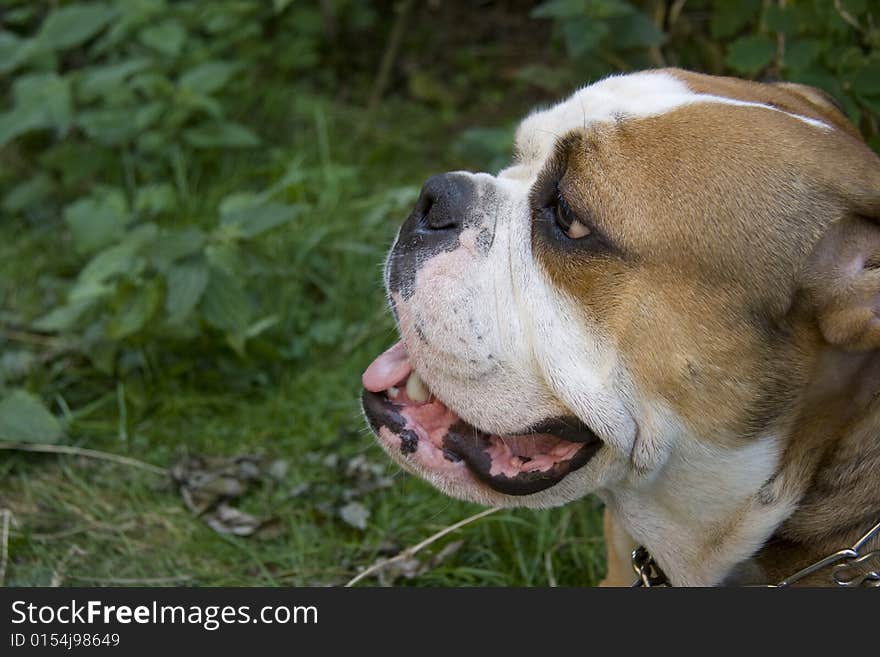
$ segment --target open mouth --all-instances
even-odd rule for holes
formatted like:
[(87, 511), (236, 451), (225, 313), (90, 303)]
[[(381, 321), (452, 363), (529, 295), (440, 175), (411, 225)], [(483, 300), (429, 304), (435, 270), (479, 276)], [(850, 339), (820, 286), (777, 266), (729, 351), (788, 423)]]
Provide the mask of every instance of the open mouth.
[(412, 367), (402, 342), (398, 342), (375, 360), (363, 374), (363, 408), (374, 432), (388, 444), (397, 441), (402, 455), (419, 455), (429, 468), (432, 463), (464, 463), (471, 473), (494, 490), (511, 495), (527, 495), (549, 488), (589, 461), (601, 445), (599, 438), (576, 418), (562, 418), (548, 421), (519, 434), (501, 435), (486, 433), (465, 422), (430, 391)]

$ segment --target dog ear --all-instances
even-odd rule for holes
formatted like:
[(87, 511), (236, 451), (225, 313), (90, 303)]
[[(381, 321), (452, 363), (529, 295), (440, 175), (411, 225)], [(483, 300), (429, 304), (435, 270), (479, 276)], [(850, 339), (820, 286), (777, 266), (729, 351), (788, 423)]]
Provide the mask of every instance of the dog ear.
[[(830, 94), (820, 89), (802, 84), (787, 82), (778, 82), (771, 85), (777, 89), (785, 92), (796, 99), (801, 103), (805, 102), (807, 107), (818, 113), (828, 124), (833, 125), (855, 137), (861, 139), (858, 129), (848, 119), (842, 105)], [(791, 111), (797, 112), (803, 110), (791, 105)]]
[(865, 199), (861, 210), (870, 210), (870, 217), (864, 214), (854, 215), (836, 222), (820, 240), (811, 257), (806, 287), (812, 300), (821, 333), (830, 344), (849, 350), (867, 350), (880, 348), (880, 199), (870, 202)]
[(774, 86), (799, 96), (813, 105), (826, 111), (834, 111), (842, 115), (846, 113), (841, 103), (833, 96), (827, 92), (818, 88), (802, 84), (787, 82), (775, 82)]

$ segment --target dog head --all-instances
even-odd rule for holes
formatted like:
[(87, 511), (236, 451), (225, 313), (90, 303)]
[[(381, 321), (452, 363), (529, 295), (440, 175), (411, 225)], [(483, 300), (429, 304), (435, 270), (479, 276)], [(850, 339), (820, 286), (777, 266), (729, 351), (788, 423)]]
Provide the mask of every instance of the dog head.
[(364, 411), (381, 444), (396, 461), (452, 496), (498, 506), (552, 507), (597, 491), (610, 499), (650, 488), (654, 497), (683, 496), (690, 515), (749, 496), (774, 474), (789, 423), (810, 385), (816, 355), (828, 344), (844, 350), (876, 349), (880, 342), (880, 232), (875, 219), (880, 209), (880, 163), (830, 100), (815, 89), (789, 84), (768, 85), (665, 69), (609, 78), (582, 89), (559, 104), (526, 117), (517, 131), (514, 162), (498, 174), (456, 172), (430, 177), (387, 257), (384, 280), (402, 340), (374, 361), (364, 374)]

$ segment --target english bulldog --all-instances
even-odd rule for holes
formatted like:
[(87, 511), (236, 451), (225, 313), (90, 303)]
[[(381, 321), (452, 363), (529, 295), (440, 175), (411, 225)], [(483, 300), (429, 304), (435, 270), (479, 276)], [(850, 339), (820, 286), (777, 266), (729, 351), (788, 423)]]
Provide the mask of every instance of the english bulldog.
[[(496, 175), (458, 171), (430, 177), (397, 236), (384, 267), (384, 282), (401, 339), (369, 365), (363, 376), (363, 410), (381, 445), (396, 462), (451, 496), (497, 507), (553, 507), (593, 494), (604, 500), (609, 585), (631, 584), (630, 552), (644, 545), (672, 585), (767, 584), (784, 578), (814, 560), (851, 544), (880, 518), (880, 161), (829, 97), (814, 88), (790, 83), (765, 84), (667, 69), (609, 77), (525, 118), (517, 130), (513, 163)], [(827, 570), (802, 581), (813, 585), (831, 581)]]

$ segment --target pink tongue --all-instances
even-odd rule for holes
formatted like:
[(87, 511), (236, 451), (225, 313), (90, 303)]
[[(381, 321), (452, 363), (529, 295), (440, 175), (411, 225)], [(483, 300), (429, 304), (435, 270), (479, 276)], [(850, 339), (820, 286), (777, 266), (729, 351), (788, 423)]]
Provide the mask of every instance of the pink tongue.
[(372, 392), (381, 392), (401, 382), (409, 375), (412, 370), (405, 347), (402, 342), (398, 342), (375, 359), (368, 367), (362, 377), (363, 387)]

